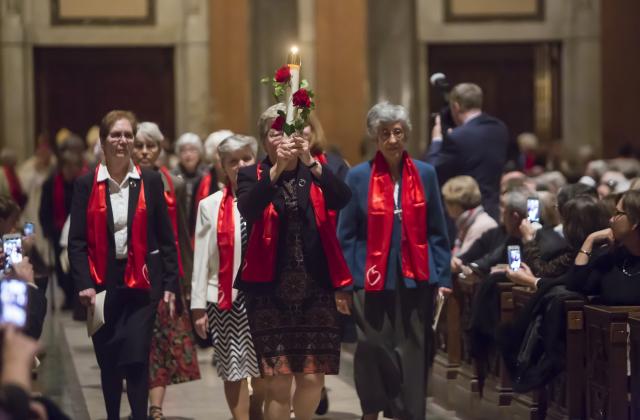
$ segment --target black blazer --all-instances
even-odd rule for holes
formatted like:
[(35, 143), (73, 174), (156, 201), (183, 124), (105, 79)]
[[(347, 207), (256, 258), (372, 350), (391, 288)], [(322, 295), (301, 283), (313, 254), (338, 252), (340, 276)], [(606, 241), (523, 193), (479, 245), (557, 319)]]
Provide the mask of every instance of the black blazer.
[[(144, 182), (144, 190), (147, 208), (147, 263), (151, 285), (151, 299), (159, 299), (165, 290), (177, 292), (178, 265), (174, 237), (163, 193), (163, 184), (160, 174), (155, 171), (142, 169), (141, 178)], [(115, 261), (115, 248), (113, 218), (107, 183), (107, 223), (109, 247), (106, 279), (104, 287), (98, 287), (90, 277), (86, 236), (86, 213), (93, 184), (95, 172), (91, 172), (76, 179), (72, 205), (68, 252), (72, 276), (78, 291), (93, 287), (98, 291), (111, 288), (122, 287), (123, 279), (117, 277), (113, 262)], [(131, 228), (140, 190), (140, 181), (130, 179), (128, 217), (129, 247), (130, 245)]]
[(454, 128), (443, 142), (433, 142), (427, 154), (426, 161), (434, 166), (441, 186), (454, 176), (467, 175), (472, 177), (478, 182), (482, 195), (482, 203), (487, 213), (497, 220), (499, 216), (500, 179), (507, 159), (507, 150), (509, 139), (508, 130), (504, 123), (498, 119), (483, 113), (464, 124)]
[[(350, 200), (351, 192), (348, 186), (341, 180), (324, 164), (321, 179), (316, 179), (304, 165), (298, 164), (296, 176), (298, 207), (303, 215), (303, 224), (302, 231), (304, 258), (307, 271), (320, 286), (329, 289), (333, 289), (328, 270), (328, 264), (317, 228), (312, 204), (310, 198), (310, 190), (312, 181), (320, 186), (324, 194), (326, 208), (336, 210), (343, 208)], [(247, 231), (250, 232), (254, 222), (258, 219), (263, 217), (263, 211), (269, 203), (273, 203), (278, 214), (282, 215), (285, 211), (284, 198), (276, 185), (271, 185), (270, 175), (271, 163), (267, 157), (260, 163), (261, 173), (261, 180), (257, 180), (257, 165), (241, 168), (238, 174), (238, 208), (242, 216), (247, 221)], [(277, 259), (274, 282), (270, 283), (249, 283), (242, 281), (241, 272), (237, 275), (236, 287), (241, 289), (254, 292), (266, 292), (272, 289), (274, 284), (278, 281), (280, 269), (283, 265), (286, 246), (286, 217), (280, 217)]]
[[(60, 171), (55, 171), (47, 178), (42, 187), (39, 212), (39, 220), (46, 238), (53, 242), (56, 248), (59, 248), (59, 242), (61, 231), (55, 228), (54, 219), (54, 200), (60, 197), (54, 197), (54, 180)], [(66, 215), (68, 215), (71, 207), (74, 186), (74, 182), (68, 182), (64, 181), (64, 201)]]

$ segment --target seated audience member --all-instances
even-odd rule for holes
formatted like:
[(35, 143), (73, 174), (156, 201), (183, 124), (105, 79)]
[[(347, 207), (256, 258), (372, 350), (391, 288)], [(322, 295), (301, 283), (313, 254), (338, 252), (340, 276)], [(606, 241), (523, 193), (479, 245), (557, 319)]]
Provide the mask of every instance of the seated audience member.
[[(569, 289), (587, 295), (599, 295), (601, 303), (607, 305), (640, 305), (640, 256), (640, 191), (631, 190), (622, 195), (617, 204), (615, 213), (610, 220), (610, 227), (590, 234), (583, 243), (575, 259), (575, 264), (569, 276), (567, 285)], [(603, 244), (607, 246), (598, 247)]]
[(562, 223), (567, 220), (567, 216), (564, 212), (564, 205), (570, 200), (581, 195), (588, 195), (598, 199), (598, 196), (595, 187), (579, 182), (573, 184), (569, 184), (561, 188), (558, 192), (556, 199), (557, 207), (561, 220), (561, 224), (555, 227), (554, 230), (562, 235), (563, 229)]
[(557, 171), (553, 171), (551, 172), (546, 172), (541, 174), (537, 177), (533, 179), (535, 183), (538, 190), (545, 190), (550, 192), (554, 194), (554, 195), (558, 193), (561, 188), (567, 185), (567, 179), (561, 172)]
[(470, 247), (468, 251), (458, 257), (452, 257), (451, 269), (454, 274), (463, 272), (463, 266), (470, 266), (472, 270), (484, 275), (489, 274), (492, 267), (507, 262), (507, 245), (522, 245), (521, 240), (520, 224), (527, 214), (527, 199), (529, 195), (527, 190), (518, 189), (504, 193), (500, 199), (500, 215), (501, 225), (487, 231)]
[[(22, 248), (23, 260), (13, 266), (12, 270), (6, 273), (4, 271), (0, 272), (0, 279), (7, 278), (15, 278), (27, 282), (29, 286), (28, 291), (28, 317), (25, 333), (37, 339), (40, 337), (47, 309), (47, 301), (44, 289), (38, 287), (34, 273), (34, 268), (31, 263), (30, 259), (35, 252), (34, 240), (33, 236), (26, 236), (22, 238)], [(20, 210), (16, 203), (9, 196), (0, 196), (0, 236), (18, 231), (17, 224), (19, 218)], [(5, 267), (5, 256), (1, 247), (0, 250), (0, 267)]]
[(517, 271), (507, 269), (507, 278), (519, 285), (536, 288), (541, 278), (554, 278), (565, 274), (572, 266), (582, 244), (591, 233), (604, 229), (608, 224), (608, 215), (603, 205), (599, 203), (597, 199), (588, 195), (582, 195), (566, 202), (562, 209), (566, 222), (563, 226), (564, 241), (567, 245), (566, 249), (552, 260), (545, 260), (542, 256), (541, 248), (538, 241), (534, 241), (528, 230), (522, 226), (524, 247), (524, 260), (527, 262), (522, 264), (522, 269)]
[(442, 192), (447, 213), (451, 219), (455, 221), (457, 234), (452, 253), (454, 255), (464, 254), (479, 237), (488, 230), (498, 226), (495, 220), (488, 215), (481, 204), (481, 193), (477, 183), (471, 176), (459, 176), (452, 178), (443, 185)]
[(617, 194), (622, 193), (628, 190), (630, 186), (630, 181), (626, 178), (622, 172), (614, 171), (606, 171), (602, 176), (599, 184), (597, 188), (600, 198), (603, 198), (611, 194)]

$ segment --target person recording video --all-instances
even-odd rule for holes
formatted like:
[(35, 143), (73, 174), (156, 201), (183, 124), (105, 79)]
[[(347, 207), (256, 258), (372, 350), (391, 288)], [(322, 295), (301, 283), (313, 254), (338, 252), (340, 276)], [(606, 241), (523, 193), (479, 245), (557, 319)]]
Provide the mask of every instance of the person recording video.
[(442, 185), (455, 176), (466, 175), (473, 177), (478, 183), (482, 194), (482, 205), (489, 215), (498, 220), (499, 210), (500, 178), (507, 159), (507, 149), (509, 140), (507, 127), (501, 120), (482, 112), (483, 96), (482, 88), (472, 83), (462, 83), (455, 86), (448, 95), (449, 107), (455, 127), (443, 130), (440, 113), (435, 118), (435, 124), (432, 131), (432, 141), (425, 160), (436, 168), (439, 182)]

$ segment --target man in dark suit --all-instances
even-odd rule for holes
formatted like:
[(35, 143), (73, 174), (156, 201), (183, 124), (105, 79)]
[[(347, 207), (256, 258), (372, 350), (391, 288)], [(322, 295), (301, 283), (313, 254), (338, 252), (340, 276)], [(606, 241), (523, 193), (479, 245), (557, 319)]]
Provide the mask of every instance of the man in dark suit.
[(449, 99), (451, 111), (456, 127), (449, 131), (444, 141), (438, 116), (432, 132), (432, 141), (425, 160), (435, 166), (440, 184), (446, 183), (450, 178), (461, 175), (467, 175), (472, 177), (478, 182), (482, 195), (482, 203), (485, 209), (494, 219), (498, 220), (499, 211), (500, 180), (507, 157), (508, 133), (507, 128), (503, 122), (482, 112), (482, 91), (480, 87), (471, 83), (463, 83), (455, 86), (450, 93)]

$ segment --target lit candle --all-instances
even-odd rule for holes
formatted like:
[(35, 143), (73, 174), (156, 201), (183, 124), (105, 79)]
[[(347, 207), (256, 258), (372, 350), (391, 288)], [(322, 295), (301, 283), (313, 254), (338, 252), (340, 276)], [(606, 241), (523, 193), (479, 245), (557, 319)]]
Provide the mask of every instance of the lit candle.
[(296, 116), (296, 109), (294, 108), (292, 98), (293, 94), (299, 90), (300, 80), (301, 61), (298, 48), (293, 45), (287, 58), (287, 64), (290, 70), (291, 77), (290, 82), (290, 89), (287, 96), (288, 98), (287, 102), (286, 123), (291, 124), (294, 120)]

